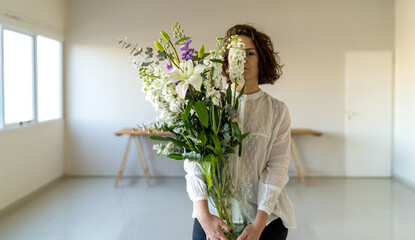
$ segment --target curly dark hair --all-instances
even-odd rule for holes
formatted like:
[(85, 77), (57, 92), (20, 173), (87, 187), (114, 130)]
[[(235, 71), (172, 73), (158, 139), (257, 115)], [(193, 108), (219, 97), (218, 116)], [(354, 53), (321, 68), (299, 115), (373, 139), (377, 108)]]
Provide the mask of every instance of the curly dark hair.
[[(279, 79), (282, 74), (282, 69), (283, 65), (280, 65), (280, 59), (277, 52), (275, 52), (272, 42), (269, 36), (261, 32), (256, 30), (253, 26), (246, 24), (239, 24), (230, 28), (227, 32), (225, 38), (225, 44), (227, 44), (229, 39), (232, 35), (242, 35), (246, 36), (250, 38), (254, 44), (257, 50), (259, 59), (258, 67), (259, 71), (259, 85), (264, 84), (273, 84)], [(227, 49), (223, 54), (224, 59), (224, 63), (222, 66), (222, 74), (227, 77), (227, 82), (230, 83), (229, 74), (228, 76), (227, 70), (229, 65), (228, 58), (229, 50)]]

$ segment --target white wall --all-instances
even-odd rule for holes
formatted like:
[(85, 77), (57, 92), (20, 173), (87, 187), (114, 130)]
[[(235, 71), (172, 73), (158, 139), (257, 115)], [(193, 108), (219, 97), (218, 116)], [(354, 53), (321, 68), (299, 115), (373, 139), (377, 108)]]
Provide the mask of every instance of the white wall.
[[(64, 174), (64, 120), (57, 120), (36, 125), (23, 127), (18, 129), (0, 130), (0, 210), (1, 210), (18, 200), (53, 180)], [(64, 0), (40, 0), (34, 1), (24, 0), (0, 0), (0, 9), (8, 11), (25, 20), (26, 21), (11, 19), (1, 15), (0, 22), (10, 24), (28, 29), (52, 37), (63, 38), (64, 26)], [(26, 20), (30, 20), (31, 24)]]
[[(214, 47), (216, 37), (223, 36), (227, 28), (238, 23), (251, 23), (271, 36), (285, 66), (283, 77), (274, 86), (264, 86), (263, 89), (275, 97), (287, 103), (291, 113), (293, 127), (314, 129), (324, 132), (323, 137), (302, 136), (296, 138), (298, 151), (307, 176), (344, 176), (344, 107), (345, 51), (394, 51), (394, 2), (390, 0), (355, 0), (351, 1), (337, 0), (292, 1), (274, 0), (249, 1), (245, 0), (213, 1), (144, 1), (124, 0), (120, 1), (106, 0), (70, 0), (67, 6), (67, 90), (67, 121), (68, 127), (66, 156), (68, 163), (68, 173), (72, 175), (116, 175), (128, 137), (114, 137), (113, 132), (125, 127), (133, 127), (137, 124), (155, 120), (157, 115), (149, 103), (145, 101), (137, 75), (129, 65), (131, 57), (116, 44), (116, 40), (125, 36), (143, 46), (151, 46), (153, 41), (159, 38), (159, 29), (169, 31), (172, 21), (179, 21), (187, 33), (193, 36), (193, 47), (198, 48), (202, 42), (207, 50)], [(167, 159), (156, 159), (151, 148), (153, 142), (147, 141), (146, 154), (151, 160), (151, 170), (154, 175), (183, 175), (182, 163)], [(126, 175), (142, 175), (133, 148), (126, 167)], [(296, 173), (292, 167), (291, 174)]]
[(414, 66), (415, 60), (415, 14), (415, 1), (409, 0), (397, 0), (395, 13), (396, 17), (395, 28), (395, 51), (396, 55), (395, 62), (395, 117), (394, 148), (394, 176), (402, 180), (415, 187), (415, 124), (415, 70)]
[(65, 10), (64, 12), (65, 4), (65, 0), (38, 0), (34, 1), (28, 0), (0, 0), (0, 9), (16, 15), (17, 19), (6, 17), (0, 15), (0, 21), (7, 23), (43, 34), (45, 35), (63, 40), (63, 36), (65, 24)]

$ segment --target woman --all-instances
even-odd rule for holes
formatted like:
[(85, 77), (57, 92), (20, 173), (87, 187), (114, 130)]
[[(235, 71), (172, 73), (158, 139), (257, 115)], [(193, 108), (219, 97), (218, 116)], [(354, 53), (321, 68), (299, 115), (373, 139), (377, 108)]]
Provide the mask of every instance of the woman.
[[(282, 74), (278, 56), (274, 51), (272, 43), (268, 36), (249, 25), (235, 25), (228, 30), (225, 39), (237, 34), (245, 45), (246, 61), (244, 70), (245, 86), (244, 95), (239, 99), (238, 120), (241, 132), (251, 132), (244, 140), (244, 145), (242, 155), (239, 159), (230, 160), (230, 168), (234, 178), (234, 185), (236, 192), (250, 223), (237, 240), (248, 239), (246, 240), (286, 239), (289, 228), (296, 228), (293, 207), (284, 188), (289, 179), (287, 173), (290, 160), (290, 140), (291, 134), (289, 113), (285, 104), (264, 92), (258, 86), (262, 84), (273, 84)], [(206, 185), (203, 180), (203, 173), (196, 162), (185, 161), (184, 166), (186, 173), (187, 189), (190, 198), (194, 204), (193, 216), (195, 219), (193, 233), (193, 240), (209, 239), (214, 240), (226, 240), (222, 230), (232, 231), (223, 221), (213, 214), (215, 210), (208, 203)], [(225, 63), (223, 67), (223, 74), (230, 80), (226, 72), (231, 60), (227, 51), (225, 55)], [(239, 85), (236, 91), (240, 92), (243, 86)], [(231, 156), (237, 158), (236, 153)]]

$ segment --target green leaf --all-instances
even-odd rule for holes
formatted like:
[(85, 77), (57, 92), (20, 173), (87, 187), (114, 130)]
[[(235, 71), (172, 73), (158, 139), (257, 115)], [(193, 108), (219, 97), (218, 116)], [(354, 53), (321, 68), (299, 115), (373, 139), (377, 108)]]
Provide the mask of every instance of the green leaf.
[(195, 52), (195, 53), (197, 55), (192, 57), (192, 61), (196, 61), (201, 60), (210, 55), (210, 53), (204, 53), (203, 56), (199, 57), (199, 54), (196, 50)]
[(168, 154), (170, 155), (166, 156), (172, 159), (179, 160), (183, 160), (184, 159), (182, 155), (180, 154)]
[(143, 49), (140, 47), (133, 56), (137, 56), (142, 53)]
[(183, 121), (187, 121), (186, 120), (188, 117), (192, 108), (193, 104), (192, 102), (189, 102), (185, 109), (185, 110), (182, 116)]
[(215, 135), (210, 135), (210, 136), (214, 143), (216, 152), (220, 154), (221, 156), (222, 154), (222, 149), (221, 144), (217, 136)]
[(215, 175), (216, 169), (216, 162), (217, 160), (214, 154), (209, 154), (203, 158), (202, 165), (204, 173), (205, 173), (207, 184), (210, 190), (213, 186), (212, 185), (213, 180), (212, 177), (215, 179), (216, 179)]
[(176, 41), (175, 45), (179, 45), (180, 43), (189, 39), (191, 38), (189, 37), (183, 37), (181, 38), (177, 41)]
[(207, 145), (206, 147), (210, 149), (215, 152), (216, 152), (216, 149), (211, 145)]
[(223, 64), (223, 61), (218, 59), (210, 59), (211, 62), (214, 62)]
[(235, 135), (238, 140), (238, 142), (241, 142), (242, 138), (241, 140), (241, 133), (237, 122), (231, 122), (231, 126), (233, 131)]
[(242, 140), (251, 133), (249, 132), (245, 132), (247, 133), (242, 134), (241, 138)]
[(150, 62), (146, 62), (141, 65), (144, 67), (146, 67), (152, 64), (154, 62), (152, 61)]
[(199, 59), (202, 59), (210, 55), (210, 53), (204, 53), (202, 57)]
[(234, 153), (235, 152), (233, 148), (227, 148), (226, 150), (225, 148), (224, 154)]
[(204, 131), (202, 131), (199, 136), (199, 140), (201, 141), (200, 145), (203, 147), (205, 147), (207, 140), (207, 139), (206, 135)]
[(207, 107), (205, 102), (203, 101), (199, 101), (194, 103), (194, 107), (199, 118), (203, 125), (203, 126), (207, 127), (209, 122), (209, 117)]
[(174, 139), (170, 137), (158, 136), (149, 136), (150, 139), (154, 140), (163, 141), (172, 142), (176, 145), (187, 148), (187, 145), (184, 143), (178, 140)]
[(163, 127), (163, 131), (167, 132), (167, 131), (171, 133), (175, 138), (177, 140), (181, 137), (180, 135), (174, 132), (172, 128), (170, 128), (165, 125)]
[(209, 111), (210, 109), (210, 114), (212, 127), (214, 132), (215, 132), (216, 135), (217, 132), (217, 127), (216, 114), (215, 116), (216, 111), (215, 111), (216, 109), (213, 103), (213, 101), (211, 101), (210, 107)]
[(161, 141), (171, 141), (175, 139), (169, 138), (171, 137), (157, 136), (149, 136), (150, 139)]
[(163, 61), (164, 60), (163, 57), (167, 55), (165, 53), (158, 50), (157, 53), (156, 57), (159, 61)]

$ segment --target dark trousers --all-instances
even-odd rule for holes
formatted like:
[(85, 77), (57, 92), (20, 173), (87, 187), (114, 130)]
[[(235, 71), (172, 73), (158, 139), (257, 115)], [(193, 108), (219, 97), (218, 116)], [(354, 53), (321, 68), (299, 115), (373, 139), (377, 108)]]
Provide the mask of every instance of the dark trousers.
[[(287, 237), (288, 233), (288, 229), (283, 225), (282, 220), (278, 218), (265, 227), (260, 237), (260, 240), (285, 240)], [(204, 231), (198, 220), (195, 218), (193, 229), (193, 240), (206, 240), (206, 236)]]

